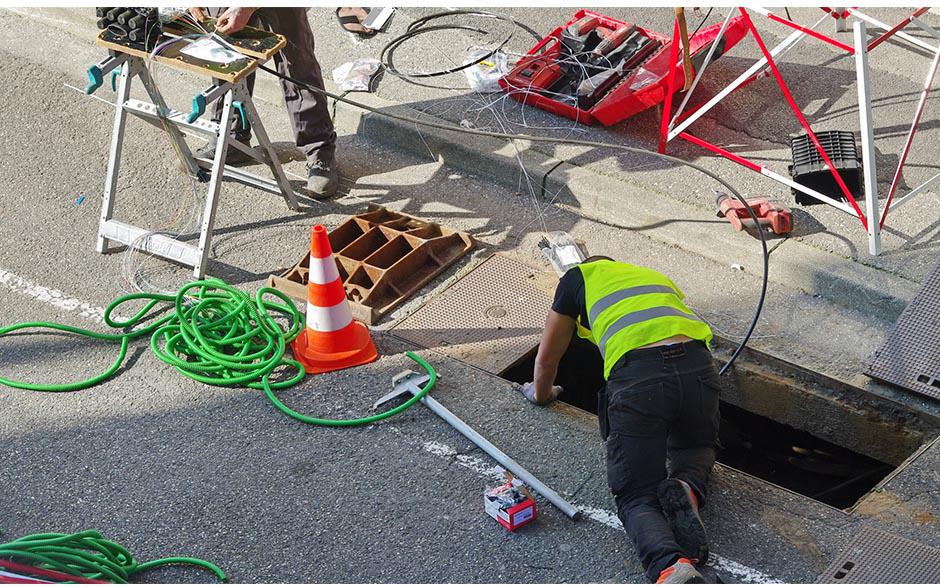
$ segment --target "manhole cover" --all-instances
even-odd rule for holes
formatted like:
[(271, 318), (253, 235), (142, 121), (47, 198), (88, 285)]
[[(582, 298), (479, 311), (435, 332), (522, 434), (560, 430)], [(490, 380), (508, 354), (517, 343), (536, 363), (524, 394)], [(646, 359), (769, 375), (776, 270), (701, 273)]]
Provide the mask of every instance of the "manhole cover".
[(853, 584), (902, 583), (940, 584), (940, 550), (899, 536), (866, 526), (854, 537), (846, 548), (832, 564), (818, 579), (818, 583), (849, 583)]
[(392, 333), (419, 346), (437, 351), (495, 374), (501, 373), (538, 345), (547, 313), (551, 305), (551, 298), (538, 284), (547, 282), (539, 272), (513, 259), (499, 255), (493, 255), (391, 329)]
[(875, 353), (865, 373), (875, 378), (940, 400), (940, 263), (925, 280), (921, 289), (903, 312), (892, 329), (888, 332), (882, 345)]

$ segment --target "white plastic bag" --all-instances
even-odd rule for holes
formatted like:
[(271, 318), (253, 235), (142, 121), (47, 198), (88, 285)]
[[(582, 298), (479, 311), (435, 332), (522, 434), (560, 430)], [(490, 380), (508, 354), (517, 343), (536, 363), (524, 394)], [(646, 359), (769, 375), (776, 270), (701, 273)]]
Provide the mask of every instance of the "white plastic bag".
[[(463, 70), (467, 78), (471, 91), (478, 93), (489, 93), (501, 91), (497, 81), (509, 72), (510, 68), (506, 54), (501, 51), (497, 52), (474, 65)], [(465, 64), (476, 62), (491, 52), (491, 48), (476, 46), (470, 48), (463, 63)]]
[(378, 71), (380, 64), (378, 60), (371, 58), (361, 58), (353, 62), (348, 62), (339, 66), (332, 71), (333, 80), (341, 90), (350, 92), (354, 91), (371, 92), (371, 81), (374, 74)]

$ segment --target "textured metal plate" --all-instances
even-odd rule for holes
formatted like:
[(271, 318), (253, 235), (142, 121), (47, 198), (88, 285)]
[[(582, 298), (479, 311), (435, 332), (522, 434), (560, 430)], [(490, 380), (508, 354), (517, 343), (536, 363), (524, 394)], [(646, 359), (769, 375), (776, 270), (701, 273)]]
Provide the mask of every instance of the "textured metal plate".
[(922, 288), (903, 312), (892, 329), (888, 332), (882, 345), (875, 353), (865, 372), (869, 376), (940, 400), (940, 263), (924, 281)]
[(818, 578), (817, 582), (822, 583), (875, 584), (879, 583), (904, 584), (914, 583), (925, 584), (940, 584), (940, 549), (930, 547), (866, 525), (853, 539), (832, 565)]
[(495, 374), (501, 373), (538, 345), (547, 313), (551, 305), (551, 298), (546, 291), (547, 277), (514, 259), (494, 254), (390, 330), (392, 333), (419, 346), (437, 351)]

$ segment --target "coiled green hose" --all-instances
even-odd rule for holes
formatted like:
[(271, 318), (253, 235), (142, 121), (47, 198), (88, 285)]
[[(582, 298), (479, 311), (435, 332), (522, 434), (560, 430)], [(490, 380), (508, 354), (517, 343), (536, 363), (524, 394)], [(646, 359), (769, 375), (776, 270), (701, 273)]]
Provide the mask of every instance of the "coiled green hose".
[(44, 569), (66, 573), (74, 576), (117, 583), (128, 583), (136, 573), (162, 566), (177, 564), (193, 565), (211, 571), (223, 582), (228, 582), (225, 573), (215, 564), (201, 559), (188, 557), (169, 557), (139, 564), (125, 547), (104, 538), (97, 530), (87, 530), (73, 534), (46, 533), (29, 535), (5, 544), (0, 544), (0, 558)]
[[(64, 384), (31, 383), (0, 377), (0, 384), (21, 389), (48, 392), (69, 392), (91, 387), (111, 377), (124, 364), (130, 340), (149, 335), (151, 349), (159, 359), (187, 377), (209, 385), (241, 385), (262, 391), (276, 407), (289, 416), (306, 423), (323, 426), (356, 426), (369, 424), (394, 415), (410, 407), (433, 388), (437, 375), (429, 364), (410, 351), (405, 354), (429, 372), (430, 380), (421, 392), (403, 404), (385, 412), (355, 419), (339, 420), (310, 417), (289, 408), (275, 396), (274, 391), (294, 386), (305, 377), (306, 371), (300, 363), (285, 356), (287, 346), (304, 329), (304, 318), (290, 298), (276, 289), (265, 287), (258, 290), (254, 297), (217, 279), (205, 279), (186, 284), (175, 295), (136, 293), (119, 297), (107, 307), (104, 316), (105, 324), (116, 329), (129, 329), (121, 333), (103, 333), (51, 322), (26, 322), (0, 328), (0, 337), (16, 331), (31, 329), (50, 329), (81, 335), (93, 339), (121, 343), (118, 357), (104, 372), (86, 379)], [(116, 309), (128, 302), (142, 299), (148, 302), (129, 319), (119, 320), (113, 316)], [(271, 381), (272, 373), (282, 367), (295, 370), (296, 374), (284, 380)], [(282, 329), (275, 318), (288, 319), (287, 329)], [(264, 298), (268, 295), (276, 296), (282, 303)], [(141, 325), (149, 319), (154, 319), (148, 325)], [(155, 317), (168, 310), (167, 316)]]

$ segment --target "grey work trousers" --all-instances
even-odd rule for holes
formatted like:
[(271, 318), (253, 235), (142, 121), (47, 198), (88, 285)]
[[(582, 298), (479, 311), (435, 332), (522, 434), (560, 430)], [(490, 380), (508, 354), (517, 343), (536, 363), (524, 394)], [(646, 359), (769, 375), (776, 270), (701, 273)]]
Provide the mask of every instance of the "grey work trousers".
[[(284, 35), (287, 40), (286, 46), (273, 57), (278, 72), (318, 88), (324, 88), (321, 69), (314, 52), (314, 39), (304, 7), (273, 8), (267, 7), (256, 10), (248, 25)], [(295, 138), (295, 144), (304, 154), (310, 163), (320, 162), (331, 164), (334, 156), (336, 136), (325, 97), (287, 81), (279, 79)], [(233, 135), (244, 142), (250, 139), (250, 128), (242, 128), (240, 118), (233, 112)], [(216, 103), (213, 119), (217, 122), (221, 120), (221, 99)], [(249, 92), (253, 92), (256, 74), (251, 74), (246, 81)], [(209, 13), (216, 17), (223, 9), (210, 9)]]

